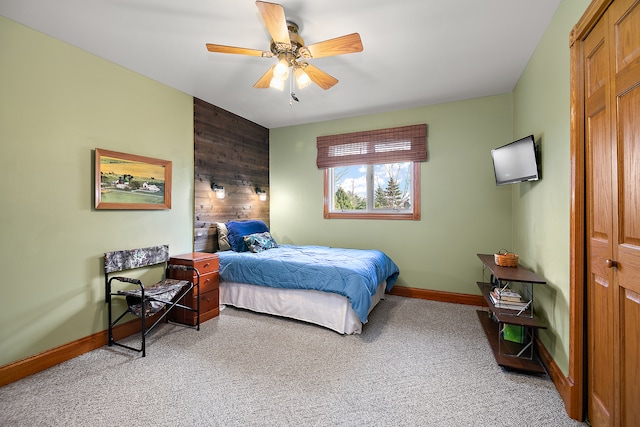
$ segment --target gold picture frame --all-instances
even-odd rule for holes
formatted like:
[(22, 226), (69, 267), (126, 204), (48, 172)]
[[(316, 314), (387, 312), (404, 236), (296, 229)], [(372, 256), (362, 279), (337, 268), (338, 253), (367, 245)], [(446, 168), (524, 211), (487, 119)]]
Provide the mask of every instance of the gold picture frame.
[(159, 210), (171, 208), (172, 161), (164, 160), (95, 148), (95, 209), (102, 209)]

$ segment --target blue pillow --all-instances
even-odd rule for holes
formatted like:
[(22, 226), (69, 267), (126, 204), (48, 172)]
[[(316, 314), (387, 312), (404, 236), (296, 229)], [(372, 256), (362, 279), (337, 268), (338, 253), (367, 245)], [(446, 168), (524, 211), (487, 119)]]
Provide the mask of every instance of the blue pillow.
[(245, 236), (257, 233), (268, 232), (269, 230), (268, 226), (261, 220), (248, 220), (246, 221), (231, 221), (226, 223), (228, 234), (228, 239), (232, 250), (236, 252), (246, 252), (248, 249), (243, 238)]

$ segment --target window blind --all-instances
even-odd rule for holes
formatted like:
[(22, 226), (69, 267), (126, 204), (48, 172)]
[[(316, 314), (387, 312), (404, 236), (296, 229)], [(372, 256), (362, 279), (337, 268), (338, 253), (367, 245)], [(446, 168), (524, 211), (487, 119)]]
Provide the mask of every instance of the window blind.
[(321, 169), (341, 166), (371, 164), (382, 164), (404, 162), (422, 162), (427, 160), (426, 139), (426, 123), (408, 126), (317, 137), (317, 167)]

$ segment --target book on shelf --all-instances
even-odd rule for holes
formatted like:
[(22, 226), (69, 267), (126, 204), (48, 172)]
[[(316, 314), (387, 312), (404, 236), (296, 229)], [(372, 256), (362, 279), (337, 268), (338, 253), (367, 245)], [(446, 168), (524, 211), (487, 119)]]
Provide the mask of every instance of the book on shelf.
[(522, 302), (509, 302), (502, 300), (498, 299), (492, 294), (490, 294), (491, 301), (496, 308), (508, 309), (512, 310), (516, 310), (520, 311), (525, 309), (529, 306), (530, 302), (520, 301)]
[(500, 300), (506, 302), (522, 302), (522, 298), (521, 298), (520, 294), (507, 288), (500, 288), (496, 287), (491, 290), (491, 294), (496, 298), (494, 299)]

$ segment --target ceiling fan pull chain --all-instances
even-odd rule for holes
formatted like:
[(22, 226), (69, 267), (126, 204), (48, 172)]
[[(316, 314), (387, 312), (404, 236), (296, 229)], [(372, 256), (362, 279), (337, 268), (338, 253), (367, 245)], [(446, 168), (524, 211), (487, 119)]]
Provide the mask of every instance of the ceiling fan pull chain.
[(290, 85), (289, 91), (290, 95), (289, 102), (290, 110), (292, 107), (295, 94), (293, 93), (292, 80), (291, 73), (289, 77), (289, 87)]
[(293, 77), (290, 76), (290, 80), (289, 78), (290, 84), (290, 98), (289, 102), (290, 108), (292, 108), (293, 102), (293, 101), (300, 102), (299, 98), (298, 98), (293, 90)]

